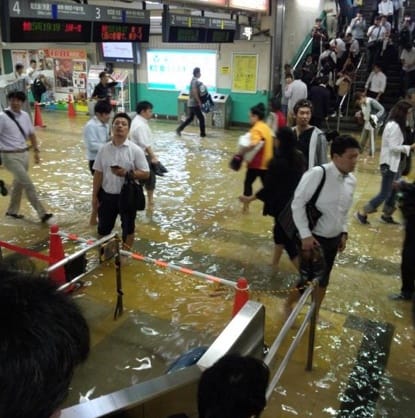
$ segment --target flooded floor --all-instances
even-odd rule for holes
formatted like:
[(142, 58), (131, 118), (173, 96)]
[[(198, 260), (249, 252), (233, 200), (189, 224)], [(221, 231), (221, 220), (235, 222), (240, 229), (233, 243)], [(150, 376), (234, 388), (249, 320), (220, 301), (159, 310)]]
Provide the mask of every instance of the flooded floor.
[[(415, 341), (411, 318), (411, 303), (390, 301), (387, 296), (400, 290), (399, 268), (403, 226), (382, 224), (375, 213), (368, 227), (359, 225), (350, 217), (348, 248), (337, 260), (321, 313), (322, 320), (330, 323), (329, 327), (320, 327), (317, 332), (313, 372), (305, 372), (306, 341), (298, 348), (263, 417), (412, 417), (415, 406)], [(273, 251), (272, 218), (262, 216), (261, 204), (254, 201), (248, 214), (242, 214), (238, 197), (242, 191), (244, 170), (236, 173), (227, 168), (241, 130), (209, 130), (207, 139), (199, 139), (197, 127), (189, 126), (179, 139), (174, 133), (176, 125), (172, 122), (154, 120), (150, 122), (156, 140), (154, 150), (169, 172), (165, 177), (158, 177), (154, 210), (138, 213), (135, 250), (147, 256), (234, 281), (243, 276), (250, 282), (252, 299), (261, 301), (267, 308), (266, 341), (269, 346), (282, 325), (281, 310), (284, 299), (297, 277), (286, 255), (282, 257), (279, 273), (272, 272), (270, 265)], [(125, 314), (117, 320), (113, 320), (116, 298), (115, 275), (112, 261), (103, 264), (88, 276), (86, 286), (75, 294), (91, 326), (93, 348), (90, 359), (75, 375), (67, 406), (79, 402), (80, 395), (92, 390), (91, 398), (143, 381), (161, 373), (181, 354), (192, 348), (210, 344), (230, 319), (234, 292), (188, 275), (153, 265), (131, 260), (122, 270)], [(61, 230), (87, 238), (96, 237), (96, 230), (88, 225), (91, 196), (91, 179), (83, 147), (82, 128), (89, 118), (81, 114), (68, 120), (65, 113), (42, 112), (47, 127), (37, 130), (41, 145), (42, 165), (31, 168), (32, 177), (44, 203), (56, 216)], [(48, 244), (48, 228), (39, 222), (24, 198), (21, 210), (25, 220), (2, 217), (2, 240), (46, 252)], [(361, 160), (357, 170), (358, 186), (352, 213), (378, 191), (380, 179), (376, 162)], [(64, 247), (68, 254), (82, 247), (69, 241)], [(11, 177), (4, 168), (0, 168), (0, 178), (10, 184)], [(0, 197), (0, 213), (5, 214), (8, 198)], [(35, 266), (39, 269), (45, 267), (39, 261)]]

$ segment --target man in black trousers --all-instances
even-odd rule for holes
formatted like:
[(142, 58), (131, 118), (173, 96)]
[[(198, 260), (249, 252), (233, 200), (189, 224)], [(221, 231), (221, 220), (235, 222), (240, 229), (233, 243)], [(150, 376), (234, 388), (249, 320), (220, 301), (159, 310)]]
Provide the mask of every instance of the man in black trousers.
[(401, 279), (402, 281), (401, 292), (390, 296), (392, 300), (409, 301), (415, 294), (415, 264), (413, 260), (415, 252), (415, 183), (410, 184), (402, 181), (394, 184), (394, 187), (402, 193), (402, 198), (400, 206), (405, 222), (405, 234), (402, 251), (401, 266)]
[(309, 99), (313, 106), (312, 118), (311, 119), (310, 124), (317, 127), (321, 129), (324, 121), (329, 115), (330, 103), (331, 94), (327, 87), (328, 81), (328, 76), (322, 76), (319, 80), (319, 84), (311, 88), (309, 92)]

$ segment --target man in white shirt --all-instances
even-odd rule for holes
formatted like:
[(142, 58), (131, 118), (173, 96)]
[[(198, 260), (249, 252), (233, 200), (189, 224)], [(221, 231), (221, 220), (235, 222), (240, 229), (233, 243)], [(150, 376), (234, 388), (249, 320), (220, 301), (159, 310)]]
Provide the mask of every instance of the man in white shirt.
[(153, 142), (154, 142), (152, 133), (148, 121), (153, 117), (153, 104), (147, 101), (142, 101), (137, 103), (136, 110), (137, 114), (132, 121), (130, 132), (130, 140), (138, 145), (145, 153), (150, 169), (150, 176), (144, 183), (147, 194), (148, 202), (148, 206), (151, 207), (154, 205), (154, 193), (156, 182), (156, 177), (154, 167), (159, 161), (152, 148)]
[(302, 72), (299, 68), (294, 71), (294, 76), (295, 80), (287, 86), (285, 92), (285, 96), (288, 100), (288, 109), (287, 122), (288, 126), (292, 126), (294, 121), (294, 115), (293, 111), (295, 105), (299, 100), (306, 99), (308, 94), (307, 85), (301, 80)]
[(392, 24), (394, 11), (393, 2), (390, 0), (382, 0), (378, 5), (378, 14), (381, 15), (386, 16), (389, 22)]
[(37, 69), (37, 64), (36, 60), (32, 59), (31, 58), (29, 67), (26, 70), (26, 74), (31, 85), (34, 82), (35, 78), (39, 75), (39, 71)]
[[(99, 149), (110, 139), (110, 128), (109, 121), (111, 116), (112, 108), (111, 104), (106, 101), (98, 101), (94, 108), (95, 116), (88, 121), (84, 128), (84, 141), (86, 148), (89, 167), (92, 175), (94, 175), (93, 165)], [(92, 210), (90, 218), (90, 225), (97, 225), (97, 211)]]
[(35, 187), (32, 182), (28, 172), (29, 162), (29, 149), (27, 145), (27, 139), (31, 143), (33, 150), (35, 164), (40, 164), (40, 151), (34, 127), (28, 113), (22, 110), (23, 104), (26, 100), (26, 94), (22, 91), (11, 91), (8, 95), (9, 107), (4, 110), (0, 115), (0, 150), (4, 167), (13, 175), (13, 184), (9, 206), (6, 212), (6, 216), (16, 219), (21, 219), (25, 216), (19, 213), (21, 203), (21, 199), (24, 191), (31, 205), (35, 209), (42, 223), (51, 223), (53, 218), (52, 213), (47, 213), (37, 194)]
[[(299, 292), (291, 292), (287, 303), (287, 314), (295, 300), (299, 298), (300, 290), (309, 281), (317, 277), (319, 281), (317, 292), (316, 305), (317, 313), (324, 297), (336, 255), (345, 249), (348, 236), (347, 231), (347, 218), (348, 212), (353, 202), (353, 196), (356, 185), (356, 178), (351, 174), (354, 170), (359, 156), (360, 146), (356, 139), (348, 135), (342, 135), (333, 140), (330, 151), (332, 162), (320, 166), (316, 166), (308, 170), (303, 176), (296, 189), (291, 207), (294, 221), (298, 231), (301, 242), (301, 255), (303, 259), (300, 263), (300, 280), (297, 286)], [(310, 229), (306, 211), (306, 206), (314, 194), (322, 180), (325, 173), (325, 178), (319, 195), (314, 206), (321, 212), (321, 216), (312, 230)], [(311, 259), (318, 259), (316, 264), (312, 264)], [(304, 272), (301, 266), (306, 266)]]
[(86, 148), (89, 167), (92, 175), (94, 174), (93, 165), (97, 154), (99, 150), (110, 138), (110, 127), (109, 123), (112, 111), (112, 107), (107, 101), (98, 101), (95, 105), (94, 110), (95, 116), (88, 121), (84, 128), (84, 141)]
[(378, 15), (374, 21), (373, 25), (369, 27), (367, 34), (368, 38), (367, 49), (368, 54), (367, 63), (367, 67), (369, 71), (370, 71), (376, 59), (380, 53), (382, 49), (384, 39), (387, 32), (384, 26), (381, 25), (381, 19)]
[(383, 72), (379, 64), (374, 64), (373, 69), (368, 78), (365, 84), (365, 94), (369, 97), (373, 98), (380, 102), (381, 97), (386, 89), (387, 79), (386, 75)]
[(337, 60), (337, 67), (339, 70), (339, 66), (341, 68), (344, 62), (346, 50), (346, 45), (345, 43), (341, 37), (337, 37), (336, 39), (332, 39), (329, 43), (333, 51), (334, 50), (335, 51)]
[(143, 150), (128, 139), (129, 130), (131, 125), (131, 118), (125, 113), (117, 113), (112, 122), (112, 139), (102, 146), (98, 152), (93, 166), (94, 172), (92, 196), (92, 207), (98, 214), (98, 235), (103, 236), (110, 234), (114, 227), (117, 216), (120, 215), (121, 220), (122, 236), (123, 245), (129, 250), (132, 246), (134, 241), (136, 209), (131, 210), (120, 208), (120, 196), (121, 190), (127, 176), (135, 180), (146, 180), (149, 176), (149, 168)]

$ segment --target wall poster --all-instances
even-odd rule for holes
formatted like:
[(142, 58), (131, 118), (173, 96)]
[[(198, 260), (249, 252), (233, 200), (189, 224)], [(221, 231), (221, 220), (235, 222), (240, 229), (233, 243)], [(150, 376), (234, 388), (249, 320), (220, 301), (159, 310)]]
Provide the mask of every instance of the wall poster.
[(234, 53), (232, 60), (232, 92), (251, 93), (256, 93), (257, 91), (258, 54), (244, 54)]
[(44, 54), (47, 68), (52, 68), (53, 70), (55, 92), (60, 93), (73, 94), (76, 101), (77, 100), (86, 98), (87, 61), (87, 55), (85, 50), (67, 49), (52, 49), (45, 49)]

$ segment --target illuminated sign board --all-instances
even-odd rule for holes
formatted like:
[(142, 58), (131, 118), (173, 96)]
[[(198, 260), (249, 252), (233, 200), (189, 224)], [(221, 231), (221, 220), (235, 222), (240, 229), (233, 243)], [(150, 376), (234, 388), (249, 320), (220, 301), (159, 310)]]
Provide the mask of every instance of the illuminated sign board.
[(89, 22), (62, 20), (52, 20), (28, 18), (10, 18), (10, 25), (14, 29), (10, 31), (9, 42), (42, 42), (46, 41), (63, 42), (88, 42), (91, 38), (91, 23)]
[(232, 8), (238, 9), (255, 11), (266, 12), (268, 11), (268, 6), (269, 0), (229, 0), (229, 7)]
[(1, 2), (1, 21), (3, 42), (100, 42), (106, 41), (117, 42), (135, 41), (148, 42), (150, 23), (150, 12), (145, 10), (128, 9), (73, 3), (75, 4), (61, 3), (49, 3), (45, 1), (17, 0), (11, 0)]
[(231, 20), (218, 18), (209, 18), (201, 16), (183, 15), (166, 12), (163, 15), (162, 29), (163, 27), (162, 36), (163, 42), (182, 43), (229, 43), (233, 42), (236, 29), (236, 22)]
[(181, 0), (180, 3), (187, 3), (196, 5), (201, 6), (205, 5), (206, 6), (215, 6), (226, 7), (227, 5), (227, 0)]

